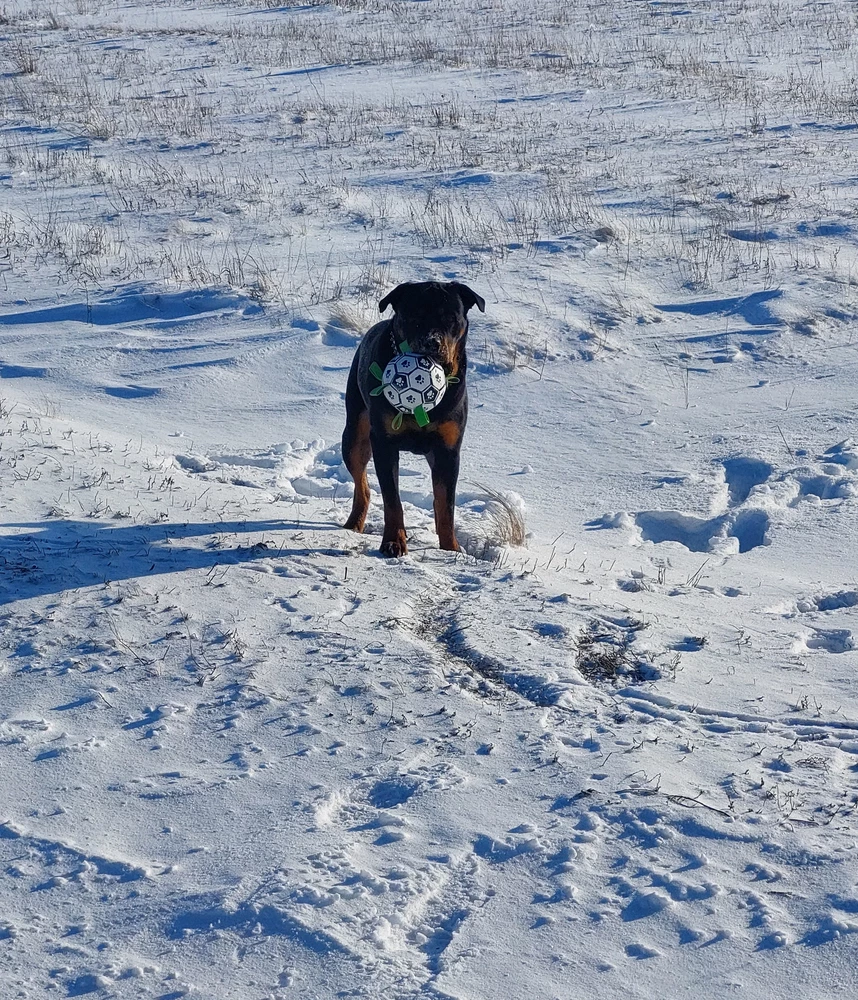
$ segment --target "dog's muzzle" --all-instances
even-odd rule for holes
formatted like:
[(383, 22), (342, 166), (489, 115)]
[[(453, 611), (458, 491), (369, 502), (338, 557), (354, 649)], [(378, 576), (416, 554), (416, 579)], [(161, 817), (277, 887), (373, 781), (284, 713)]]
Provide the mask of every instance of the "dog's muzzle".
[(425, 355), (438, 362), (448, 371), (455, 361), (458, 343), (457, 338), (443, 335), (431, 335), (421, 339), (419, 343), (410, 345), (413, 352)]

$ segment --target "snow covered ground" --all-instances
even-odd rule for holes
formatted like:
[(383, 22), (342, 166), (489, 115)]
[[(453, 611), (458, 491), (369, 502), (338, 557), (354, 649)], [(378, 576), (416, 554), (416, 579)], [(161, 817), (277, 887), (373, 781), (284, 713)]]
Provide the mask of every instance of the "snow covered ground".
[[(0, 692), (0, 996), (11, 997), (383, 998), (838, 998), (858, 992), (858, 530), (858, 225), (855, 214), (858, 17), (853, 4), (744, 0), (627, 3), (489, 0), (341, 0), (269, 7), (257, 2), (5, 2), (0, 9)], [(342, 531), (352, 488), (338, 451), (346, 373), (359, 335), (378, 317), (376, 301), (398, 281), (457, 278), (487, 299), (470, 332), (471, 403), (458, 512), (463, 554), (437, 550), (426, 464), (408, 457), (401, 476), (412, 554), (383, 561), (376, 491), (366, 536)], [(486, 488), (525, 508), (527, 547), (503, 546), (503, 513)]]

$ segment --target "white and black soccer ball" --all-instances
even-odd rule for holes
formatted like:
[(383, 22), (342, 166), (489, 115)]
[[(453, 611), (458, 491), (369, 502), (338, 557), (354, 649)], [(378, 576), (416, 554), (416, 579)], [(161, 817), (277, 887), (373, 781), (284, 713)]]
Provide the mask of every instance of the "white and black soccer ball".
[(434, 408), (441, 400), (446, 392), (447, 384), (446, 376), (443, 368), (439, 363), (424, 355), (406, 353), (395, 356), (384, 369), (382, 380), (383, 393), (388, 402), (402, 413), (413, 413), (420, 405), (427, 412)]

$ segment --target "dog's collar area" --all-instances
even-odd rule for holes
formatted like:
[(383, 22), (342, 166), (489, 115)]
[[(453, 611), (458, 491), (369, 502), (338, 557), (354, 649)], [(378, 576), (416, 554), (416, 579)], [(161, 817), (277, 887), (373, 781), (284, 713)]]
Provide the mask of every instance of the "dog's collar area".
[(390, 335), (391, 345), (394, 351), (394, 355), (411, 353), (411, 348), (407, 341), (404, 339), (397, 344), (392, 325), (391, 324)]

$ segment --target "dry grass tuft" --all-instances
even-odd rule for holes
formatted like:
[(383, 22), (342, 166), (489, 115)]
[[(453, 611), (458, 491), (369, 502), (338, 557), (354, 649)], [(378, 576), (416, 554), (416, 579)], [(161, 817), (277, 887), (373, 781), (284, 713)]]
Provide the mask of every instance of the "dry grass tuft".
[(515, 547), (525, 547), (527, 534), (524, 517), (520, 506), (506, 494), (480, 483), (473, 483), (482, 492), (476, 499), (486, 503), (486, 511), (491, 525), (488, 541), (495, 545), (505, 545)]
[(608, 626), (603, 622), (594, 619), (575, 639), (576, 668), (589, 683), (605, 683), (613, 685), (624, 683), (638, 683), (658, 679), (660, 673), (651, 661), (643, 659), (631, 648), (637, 633), (649, 626), (642, 622), (631, 622), (625, 629)]
[(364, 308), (359, 304), (350, 304), (344, 301), (334, 303), (330, 309), (329, 324), (342, 330), (359, 333), (363, 333), (379, 320), (378, 312), (368, 307)]

